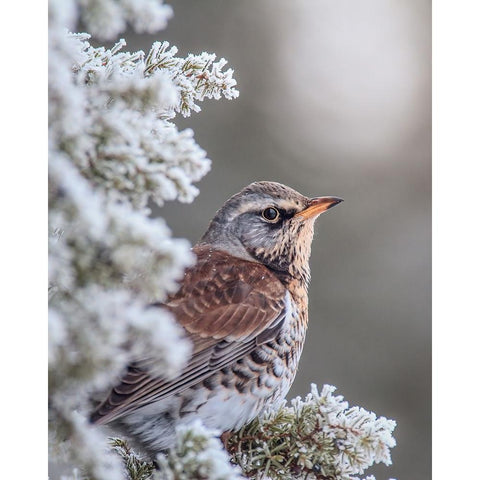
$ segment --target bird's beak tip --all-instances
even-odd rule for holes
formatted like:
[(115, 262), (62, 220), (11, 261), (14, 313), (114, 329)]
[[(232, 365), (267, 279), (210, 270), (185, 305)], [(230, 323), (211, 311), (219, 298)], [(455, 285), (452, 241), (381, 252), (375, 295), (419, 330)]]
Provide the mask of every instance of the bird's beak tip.
[(344, 199), (339, 197), (327, 197), (331, 199), (331, 203), (327, 208), (327, 209), (331, 208), (336, 205), (337, 205), (345, 200)]
[(317, 197), (310, 199), (306, 208), (296, 215), (304, 219), (315, 218), (322, 213), (340, 203), (344, 201), (342, 198), (333, 196), (328, 196), (324, 197)]

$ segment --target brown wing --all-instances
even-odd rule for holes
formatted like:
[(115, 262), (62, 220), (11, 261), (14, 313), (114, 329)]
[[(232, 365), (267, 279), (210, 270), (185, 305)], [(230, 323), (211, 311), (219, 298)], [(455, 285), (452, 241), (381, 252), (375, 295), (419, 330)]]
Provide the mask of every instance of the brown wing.
[(274, 338), (281, 327), (285, 316), (285, 288), (274, 274), (261, 264), (233, 258), (227, 253), (204, 246), (193, 248), (197, 258), (197, 264), (187, 271), (180, 290), (161, 306), (170, 310), (185, 330), (188, 337), (193, 342), (193, 355), (181, 375), (174, 379), (152, 378), (145, 370), (145, 362), (138, 362), (129, 366), (119, 385), (112, 389), (109, 396), (90, 418), (93, 422), (101, 424), (107, 423), (140, 407), (176, 394), (203, 380), (216, 371), (234, 363), (240, 358), (250, 352), (258, 345)]

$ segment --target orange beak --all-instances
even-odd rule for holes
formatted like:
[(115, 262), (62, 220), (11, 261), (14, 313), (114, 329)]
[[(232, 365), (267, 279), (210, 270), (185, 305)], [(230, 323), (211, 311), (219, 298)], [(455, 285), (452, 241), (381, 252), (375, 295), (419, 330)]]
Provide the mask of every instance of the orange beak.
[(315, 218), (319, 215), (327, 210), (343, 201), (343, 199), (336, 197), (319, 197), (310, 199), (307, 208), (297, 213), (294, 217), (302, 217), (305, 221), (306, 219)]

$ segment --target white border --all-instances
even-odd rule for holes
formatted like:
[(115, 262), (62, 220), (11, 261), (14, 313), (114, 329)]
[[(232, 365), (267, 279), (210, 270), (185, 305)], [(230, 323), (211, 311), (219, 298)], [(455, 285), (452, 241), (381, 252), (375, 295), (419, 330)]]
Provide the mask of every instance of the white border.
[(11, 2), (3, 10), (3, 23), (0, 35), (2, 53), (1, 70), (2, 116), (1, 155), (2, 160), (0, 197), (1, 215), (1, 324), (0, 345), (2, 372), (2, 385), (1, 404), (2, 420), (1, 449), (3, 453), (2, 474), (4, 478), (47, 478), (47, 264), (47, 20), (47, 2)]
[(479, 416), (477, 412), (479, 373), (479, 336), (477, 326), (480, 322), (478, 299), (480, 292), (479, 272), (480, 224), (477, 208), (480, 194), (479, 174), (480, 150), (479, 92), (480, 88), (480, 43), (479, 26), (480, 10), (478, 2), (460, 2), (434, 1), (433, 7), (433, 202), (433, 419), (433, 479), (474, 478), (477, 474)]

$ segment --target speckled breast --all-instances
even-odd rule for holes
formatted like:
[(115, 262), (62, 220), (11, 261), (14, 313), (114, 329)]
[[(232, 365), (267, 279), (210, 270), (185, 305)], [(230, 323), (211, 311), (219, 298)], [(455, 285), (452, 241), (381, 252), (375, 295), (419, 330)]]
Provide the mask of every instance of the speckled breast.
[(264, 344), (260, 345), (252, 352), (232, 365), (225, 368), (206, 379), (197, 386), (196, 390), (203, 387), (210, 392), (205, 398), (203, 405), (199, 405), (197, 412), (206, 424), (216, 428), (220, 425), (223, 430), (237, 429), (257, 416), (266, 408), (271, 406), (275, 407), (287, 394), (294, 380), (303, 346), (306, 332), (306, 311), (300, 313), (287, 291), (285, 320), (283, 326), (276, 338)]

